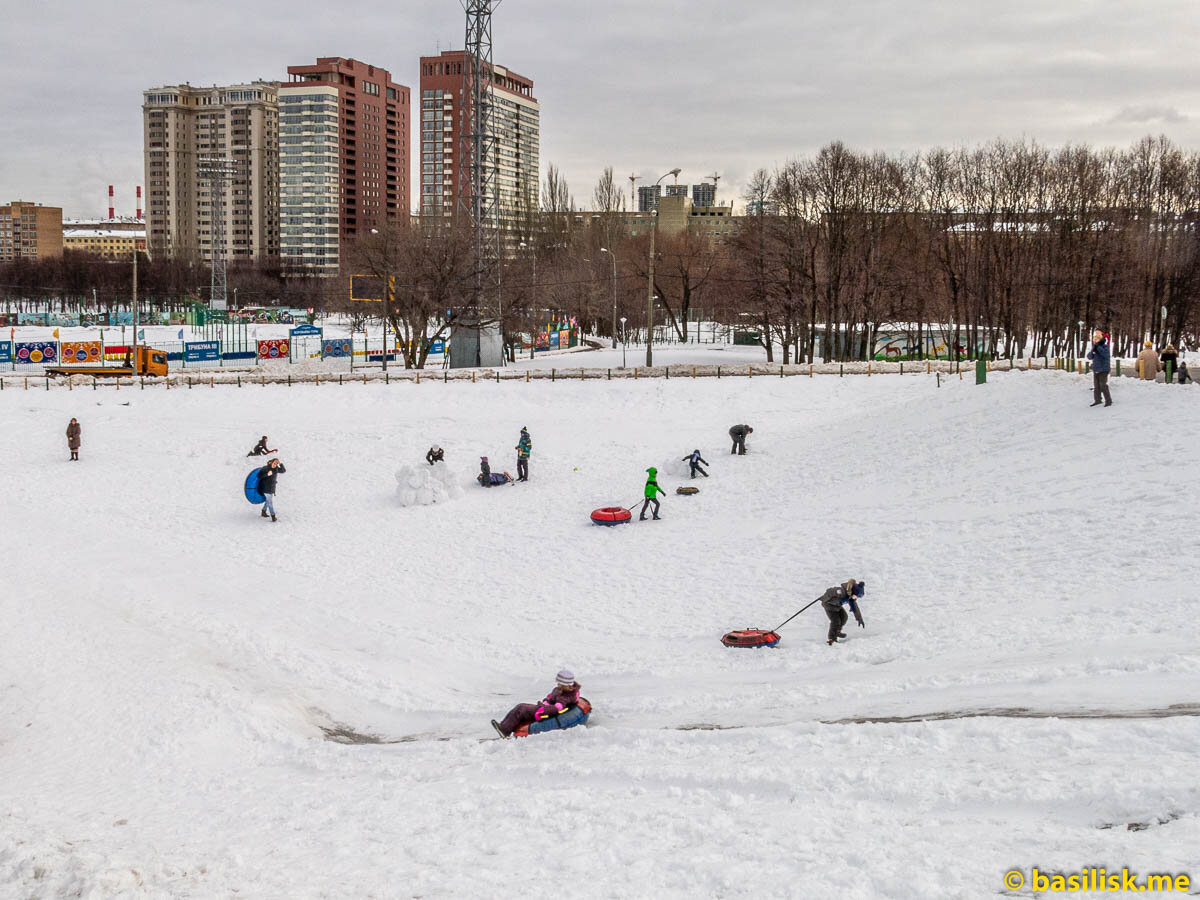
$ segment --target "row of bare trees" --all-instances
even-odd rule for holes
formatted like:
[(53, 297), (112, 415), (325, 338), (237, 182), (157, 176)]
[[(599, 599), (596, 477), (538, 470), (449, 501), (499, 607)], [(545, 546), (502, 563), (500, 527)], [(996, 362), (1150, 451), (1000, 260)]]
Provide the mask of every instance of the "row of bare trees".
[[(1200, 339), (1200, 154), (1176, 147), (1168, 139), (1147, 137), (1125, 150), (1069, 146), (1054, 150), (1026, 140), (905, 155), (856, 152), (837, 142), (772, 170), (757, 170), (744, 187), (745, 214), (716, 239), (697, 229), (657, 234), (653, 284), (649, 284), (648, 222), (626, 223), (624, 196), (607, 168), (592, 191), (592, 210), (578, 210), (560, 170), (548, 166), (537, 209), (524, 209), (510, 225), (504, 254), (479, 271), (470, 232), (452, 220), (396, 222), (344, 249), (341, 278), (285, 279), (271, 262), (229, 269), (242, 306), (274, 303), (346, 311), (358, 318), (387, 316), (400, 337), (407, 366), (423, 367), (427, 346), (465, 312), (498, 319), (514, 345), (554, 316), (576, 316), (588, 332), (609, 337), (618, 318), (643, 337), (650, 323), (684, 342), (696, 339), (699, 318), (760, 332), (770, 360), (780, 351), (783, 362), (864, 358), (875, 351), (880, 333), (904, 334), (911, 353), (1008, 356), (1079, 353), (1095, 326), (1112, 333), (1116, 352), (1129, 356), (1146, 339), (1196, 346)], [(93, 296), (112, 305), (128, 295), (129, 266), (69, 252), (59, 260), (0, 264), (0, 297), (53, 297), (63, 308), (91, 306)], [(208, 269), (182, 260), (145, 260), (138, 275), (142, 294), (166, 306), (204, 297)], [(390, 286), (385, 303), (350, 301), (349, 275), (367, 274)], [(654, 296), (654, 322), (647, 322), (647, 296)]]

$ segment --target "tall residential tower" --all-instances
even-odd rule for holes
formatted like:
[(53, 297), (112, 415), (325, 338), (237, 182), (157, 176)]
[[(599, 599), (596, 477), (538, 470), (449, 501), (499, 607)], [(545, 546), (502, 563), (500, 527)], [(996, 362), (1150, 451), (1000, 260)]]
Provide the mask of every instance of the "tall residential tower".
[(389, 71), (347, 57), (318, 58), (314, 65), (288, 66), (289, 82), (279, 89), (280, 116), (281, 246), (285, 271), (335, 274), (347, 243), (391, 220), (406, 221), (409, 213), (409, 126), (410, 88), (393, 82)]
[[(462, 213), (460, 181), (470, 142), (464, 126), (463, 85), (464, 51), (443, 51), (439, 56), (421, 57), (421, 215), (450, 217)], [(494, 64), (489, 85), (495, 110), (496, 167), (495, 198), (504, 245), (511, 247), (521, 220), (536, 216), (538, 208), (540, 132), (540, 107), (533, 95), (533, 80)]]
[[(202, 88), (185, 85), (148, 89), (143, 96), (147, 236), (152, 254), (212, 259), (213, 213), (224, 214), (224, 258), (234, 260), (277, 256), (279, 252), (278, 211), (279, 192), (277, 82), (256, 81), (246, 84)], [(210, 184), (199, 172), (200, 162), (215, 159), (234, 164), (235, 172), (225, 183), (223, 196), (211, 196)]]

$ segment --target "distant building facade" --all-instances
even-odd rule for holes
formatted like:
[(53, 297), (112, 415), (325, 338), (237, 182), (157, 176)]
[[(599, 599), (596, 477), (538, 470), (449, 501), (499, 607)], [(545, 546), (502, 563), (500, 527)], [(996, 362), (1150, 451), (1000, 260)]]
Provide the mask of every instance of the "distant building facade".
[(657, 209), (659, 200), (662, 195), (662, 185), (644, 185), (637, 188), (638, 200), (638, 207), (637, 211), (645, 213)]
[[(224, 212), (224, 256), (229, 260), (275, 257), (279, 254), (279, 175), (278, 82), (259, 81), (207, 88), (182, 85), (154, 88), (143, 92), (143, 104), (147, 231), (151, 253), (212, 259), (214, 213)], [(211, 195), (209, 182), (199, 174), (199, 164), (205, 159), (231, 160), (238, 165), (238, 173), (227, 181), (224, 197)]]
[(573, 215), (576, 227), (604, 227), (611, 222), (631, 236), (646, 234), (653, 222), (659, 236), (674, 236), (686, 232), (705, 235), (718, 242), (725, 242), (737, 235), (744, 224), (744, 216), (734, 216), (732, 206), (696, 206), (684, 193), (659, 197), (657, 211), (594, 213), (581, 213)]
[(692, 203), (697, 207), (716, 207), (716, 184), (701, 183), (692, 185)]
[[(458, 214), (464, 194), (461, 183), (463, 163), (470, 151), (463, 94), (463, 76), (466, 54), (462, 51), (443, 51), (439, 56), (421, 57), (421, 132), (421, 216), (449, 217)], [(540, 105), (533, 94), (533, 80), (494, 64), (489, 86), (495, 111), (496, 167), (495, 200), (501, 230), (506, 242), (512, 245), (522, 220), (536, 213), (539, 207)]]
[(108, 259), (129, 259), (135, 250), (145, 252), (147, 247), (145, 220), (134, 217), (117, 217), (111, 219), (105, 218), (64, 220), (62, 227), (64, 249), (90, 253)]
[(35, 260), (61, 257), (63, 252), (62, 209), (24, 201), (15, 201), (0, 207), (0, 263), (18, 259)]
[(350, 58), (326, 57), (310, 65), (288, 67), (289, 81), (279, 88), (280, 126), (280, 247), (285, 271), (337, 274), (341, 253), (348, 243), (391, 220), (406, 220), (409, 214), (409, 148), (410, 88), (394, 82), (388, 70)]

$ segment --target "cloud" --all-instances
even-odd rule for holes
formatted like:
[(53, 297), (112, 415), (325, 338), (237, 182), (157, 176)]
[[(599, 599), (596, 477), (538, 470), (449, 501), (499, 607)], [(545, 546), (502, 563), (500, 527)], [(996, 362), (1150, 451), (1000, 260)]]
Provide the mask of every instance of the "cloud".
[(1189, 117), (1182, 114), (1176, 108), (1168, 106), (1144, 105), (1140, 106), (1124, 106), (1104, 124), (1116, 124), (1181, 123), (1189, 121)]

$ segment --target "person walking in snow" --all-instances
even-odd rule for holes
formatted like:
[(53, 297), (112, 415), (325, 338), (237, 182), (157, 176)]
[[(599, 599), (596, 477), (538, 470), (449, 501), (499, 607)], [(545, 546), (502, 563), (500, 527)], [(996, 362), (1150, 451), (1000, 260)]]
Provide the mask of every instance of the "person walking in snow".
[(656, 498), (656, 494), (667, 494), (659, 486), (656, 480), (657, 468), (651, 467), (647, 469), (648, 477), (644, 490), (644, 500), (639, 520), (645, 520), (647, 510), (653, 503), (653, 520), (659, 520), (660, 501)]
[(76, 418), (71, 418), (66, 430), (66, 434), (70, 455), (70, 461), (79, 461), (78, 453), (81, 443), (81, 427)]
[(431, 467), (437, 462), (444, 462), (444, 452), (439, 446), (434, 445), (427, 451), (426, 458), (427, 462)]
[(517, 466), (518, 474), (517, 481), (528, 481), (528, 462), (531, 451), (531, 439), (527, 427), (522, 427), (518, 444), (515, 448), (517, 451)]
[(733, 443), (731, 454), (745, 455), (746, 451), (745, 443), (747, 435), (753, 432), (753, 428), (745, 424), (740, 424), (730, 428), (729, 433)]
[(703, 460), (698, 449), (696, 449), (689, 455), (681, 459), (689, 462), (690, 468), (690, 476), (693, 480), (698, 472), (705, 477), (709, 477), (707, 472), (700, 465), (708, 465), (707, 461)]
[(506, 715), (502, 721), (491, 720), (492, 726), (502, 738), (509, 738), (520, 727), (557, 716), (578, 704), (581, 689), (572, 672), (565, 668), (556, 673), (556, 687), (538, 704), (525, 703), (517, 704)]
[(1159, 359), (1153, 348), (1153, 343), (1147, 339), (1144, 343), (1144, 348), (1138, 355), (1136, 361), (1138, 375), (1141, 380), (1154, 381), (1159, 370)]
[(849, 618), (843, 605), (849, 605), (859, 626), (865, 628), (865, 623), (857, 604), (857, 599), (861, 599), (865, 591), (865, 583), (851, 578), (847, 582), (827, 589), (819, 599), (830, 621), (826, 642), (830, 645), (847, 636), (841, 631)]
[(1182, 385), (1183, 384), (1190, 383), (1192, 380), (1185, 360), (1180, 360), (1179, 369), (1178, 383)]
[(251, 451), (246, 456), (255, 456), (266, 455), (277, 452), (277, 449), (268, 448), (268, 439), (265, 434)]
[(1094, 403), (1090, 406), (1100, 405), (1103, 399), (1105, 407), (1113, 405), (1108, 385), (1108, 381), (1111, 363), (1111, 354), (1108, 341), (1104, 333), (1097, 328), (1093, 336), (1093, 343), (1091, 349), (1087, 354), (1087, 359), (1092, 361)]
[(258, 479), (257, 490), (264, 498), (261, 516), (265, 518), (269, 515), (272, 522), (277, 521), (276, 511), (274, 505), (274, 497), (276, 490), (276, 483), (278, 475), (285, 473), (286, 469), (278, 458), (272, 458), (267, 465), (260, 470)]

